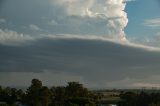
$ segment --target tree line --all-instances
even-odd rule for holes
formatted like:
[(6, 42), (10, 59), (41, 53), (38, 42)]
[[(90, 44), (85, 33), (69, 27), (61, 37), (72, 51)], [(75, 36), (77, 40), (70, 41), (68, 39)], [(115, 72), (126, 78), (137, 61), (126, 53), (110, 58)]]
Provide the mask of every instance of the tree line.
[(158, 92), (148, 92), (142, 91), (138, 93), (134, 92), (122, 92), (120, 95), (121, 100), (118, 104), (118, 106), (160, 106), (160, 93)]
[[(68, 82), (68, 85), (64, 86), (58, 86), (56, 87), (54, 86), (50, 88), (46, 87), (48, 86), (43, 86), (41, 81), (37, 79), (32, 79), (31, 84), (26, 91), (22, 91), (21, 89), (12, 88), (8, 87), (4, 88), (0, 87), (0, 102), (4, 102), (6, 103), (5, 106), (19, 106), (19, 104), (26, 106), (94, 106), (98, 105), (98, 102), (101, 97), (101, 95), (100, 94), (96, 94), (91, 91), (90, 91), (81, 84), (78, 82)], [(2, 105), (4, 106), (4, 104)]]
[[(43, 85), (41, 80), (36, 79), (32, 79), (31, 84), (27, 89), (26, 91), (19, 89), (8, 87), (5, 88), (0, 86), (0, 106), (100, 106), (101, 102), (100, 101), (105, 98), (103, 98), (103, 94), (102, 94), (99, 92), (90, 91), (81, 84), (78, 82), (67, 82), (69, 83), (65, 86), (55, 86), (48, 88), (49, 87)], [(131, 91), (127, 92), (121, 91), (120, 95), (119, 93), (120, 101), (117, 102), (117, 106), (160, 106), (160, 93), (158, 92), (147, 92), (141, 91), (143, 92), (137, 92)]]

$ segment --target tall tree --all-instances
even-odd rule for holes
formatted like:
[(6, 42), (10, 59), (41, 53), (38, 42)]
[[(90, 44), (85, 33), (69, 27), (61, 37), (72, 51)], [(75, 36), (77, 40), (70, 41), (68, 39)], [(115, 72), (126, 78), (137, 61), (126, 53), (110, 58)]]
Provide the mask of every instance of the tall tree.
[(27, 89), (27, 103), (28, 101), (29, 105), (34, 106), (42, 106), (40, 98), (40, 91), (42, 87), (42, 82), (41, 81), (37, 79), (33, 79), (32, 82), (31, 86)]
[(53, 89), (52, 87), (52, 91), (54, 91), (53, 93), (54, 95), (53, 104), (56, 106), (64, 106), (64, 103), (66, 99), (65, 91), (65, 87), (61, 86), (57, 87), (56, 86), (54, 90)]
[(49, 87), (43, 86), (40, 91), (40, 97), (42, 105), (43, 106), (48, 106), (51, 101), (51, 91), (47, 88)]
[(68, 82), (68, 84), (66, 88), (66, 93), (67, 97), (73, 98), (74, 97), (84, 97), (88, 96), (88, 90), (87, 89), (83, 87), (83, 85), (77, 82)]

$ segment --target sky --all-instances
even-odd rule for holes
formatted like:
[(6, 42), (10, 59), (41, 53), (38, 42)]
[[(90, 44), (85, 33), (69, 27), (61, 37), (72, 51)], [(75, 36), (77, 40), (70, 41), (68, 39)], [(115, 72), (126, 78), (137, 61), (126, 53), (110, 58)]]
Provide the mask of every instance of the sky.
[(0, 0), (0, 85), (7, 86), (29, 86), (32, 78), (37, 78), (43, 81), (44, 85), (50, 86), (55, 85), (64, 85), (69, 81), (77, 81), (90, 88), (130, 88), (153, 87), (160, 87), (159, 81), (160, 81), (160, 23), (160, 16), (159, 12), (160, 8), (160, 0), (44, 0)]

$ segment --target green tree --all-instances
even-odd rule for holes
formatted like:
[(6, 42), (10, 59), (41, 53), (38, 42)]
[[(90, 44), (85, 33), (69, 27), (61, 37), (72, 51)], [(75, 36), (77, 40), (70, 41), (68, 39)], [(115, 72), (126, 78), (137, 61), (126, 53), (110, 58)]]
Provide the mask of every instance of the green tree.
[(47, 88), (49, 87), (43, 86), (40, 91), (40, 97), (42, 105), (43, 106), (48, 106), (51, 101), (51, 91)]
[(66, 98), (65, 91), (65, 87), (61, 86), (57, 87), (52, 87), (51, 90), (53, 96), (52, 97), (52, 105), (55, 106), (64, 106), (64, 105)]
[(32, 82), (31, 86), (27, 89), (27, 96), (26, 94), (27, 98), (26, 96), (27, 102), (28, 104), (32, 106), (42, 106), (40, 98), (40, 93), (42, 86), (42, 82), (41, 81), (37, 79), (33, 79)]
[(88, 97), (89, 96), (88, 93), (89, 93), (87, 89), (83, 87), (83, 85), (77, 82), (68, 82), (68, 85), (66, 87), (66, 96), (70, 98), (77, 97)]
[(76, 104), (80, 106), (86, 106), (84, 105), (94, 106), (97, 102), (98, 99), (96, 97), (98, 96), (92, 93), (94, 92), (88, 91), (88, 89), (84, 87), (83, 86), (83, 85), (78, 82), (68, 82), (68, 85), (66, 87), (66, 96), (68, 100), (66, 100), (70, 102), (68, 103)]
[(11, 90), (10, 97), (9, 103), (10, 102), (9, 104), (14, 104), (17, 100), (17, 90), (18, 89), (14, 88), (9, 89)]

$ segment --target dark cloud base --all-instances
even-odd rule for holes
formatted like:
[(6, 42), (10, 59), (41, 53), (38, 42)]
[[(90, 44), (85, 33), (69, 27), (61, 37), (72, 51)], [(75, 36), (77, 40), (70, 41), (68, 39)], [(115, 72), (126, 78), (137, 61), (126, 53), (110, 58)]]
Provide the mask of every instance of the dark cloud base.
[(38, 73), (47, 70), (51, 72), (58, 73), (66, 73), (81, 76), (83, 76), (86, 80), (94, 82), (94, 81), (98, 82), (107, 81), (119, 80), (127, 77), (134, 78), (143, 78), (151, 75), (155, 75), (160, 74), (159, 70), (160, 68), (159, 64), (160, 62), (160, 56), (159, 52), (147, 51), (142, 49), (125, 46), (117, 44), (111, 42), (96, 40), (90, 40), (68, 39), (44, 39), (31, 43), (30, 45), (14, 46), (8, 46), (0, 45), (0, 72), (33, 72)]

